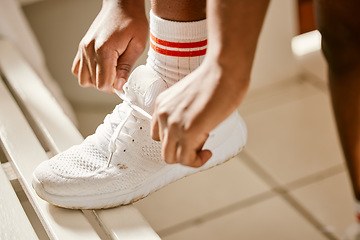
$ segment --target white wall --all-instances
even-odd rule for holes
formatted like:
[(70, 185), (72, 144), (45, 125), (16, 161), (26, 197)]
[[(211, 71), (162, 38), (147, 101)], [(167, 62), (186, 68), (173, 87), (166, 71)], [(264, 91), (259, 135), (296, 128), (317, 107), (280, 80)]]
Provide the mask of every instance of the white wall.
[[(57, 79), (67, 98), (75, 105), (84, 104), (90, 105), (113, 104), (119, 103), (117, 97), (102, 93), (94, 89), (83, 89), (79, 87), (76, 78), (72, 75), (70, 71), (73, 59), (79, 42), (99, 10), (101, 6), (101, 0), (52, 0), (50, 1), (42, 1), (24, 6), (25, 13), (43, 49), (49, 69), (55, 79)], [(251, 89), (255, 89), (279, 81), (283, 80), (298, 74), (298, 68), (291, 51), (291, 38), (297, 34), (295, 0), (272, 0), (265, 22), (259, 43), (252, 75), (253, 79), (251, 85)], [(146, 58), (145, 53), (138, 63), (144, 62)], [(148, 6), (150, 1), (146, 1)]]
[(272, 0), (270, 5), (268, 11), (262, 31), (259, 42), (252, 74), (252, 78), (251, 89), (253, 89), (268, 85), (276, 82), (285, 80), (299, 74), (299, 67), (292, 53), (291, 46), (291, 39), (298, 34), (297, 11), (297, 0)]

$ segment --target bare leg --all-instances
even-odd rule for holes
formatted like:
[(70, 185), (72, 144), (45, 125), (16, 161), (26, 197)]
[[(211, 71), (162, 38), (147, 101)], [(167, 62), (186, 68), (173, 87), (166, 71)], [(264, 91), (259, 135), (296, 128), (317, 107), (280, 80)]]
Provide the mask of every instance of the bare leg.
[(351, 179), (353, 188), (354, 194), (358, 201), (360, 200), (360, 25), (359, 16), (360, 2), (357, 0), (345, 0), (341, 1), (331, 0), (317, 0), (316, 5), (317, 21), (319, 29), (322, 35), (322, 47), (329, 66), (329, 82), (334, 112), (342, 145)]
[(184, 22), (195, 21), (201, 20), (206, 18), (206, 0), (183, 0), (179, 1), (169, 0), (152, 0), (151, 5), (152, 9), (156, 15), (164, 19), (169, 20)]

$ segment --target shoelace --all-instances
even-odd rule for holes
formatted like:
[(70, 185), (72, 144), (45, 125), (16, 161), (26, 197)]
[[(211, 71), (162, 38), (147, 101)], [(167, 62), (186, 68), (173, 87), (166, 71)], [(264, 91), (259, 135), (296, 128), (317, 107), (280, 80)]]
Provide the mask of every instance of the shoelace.
[(116, 90), (115, 89), (116, 94), (123, 100), (123, 104), (127, 104), (131, 109), (125, 116), (115, 129), (110, 139), (109, 145), (108, 148), (110, 153), (108, 158), (107, 167), (109, 167), (114, 153), (116, 150), (116, 141), (119, 136), (121, 132), (121, 131), (127, 122), (131, 115), (133, 115), (134, 111), (135, 111), (144, 117), (150, 120), (152, 119), (152, 116), (144, 110), (138, 106), (133, 104), (130, 100), (123, 92)]

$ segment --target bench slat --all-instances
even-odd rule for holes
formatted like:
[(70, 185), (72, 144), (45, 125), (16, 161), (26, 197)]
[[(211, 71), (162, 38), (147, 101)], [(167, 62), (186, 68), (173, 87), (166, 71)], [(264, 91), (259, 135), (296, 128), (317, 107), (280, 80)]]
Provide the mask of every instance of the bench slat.
[(21, 111), (2, 80), (0, 78), (0, 138), (7, 154), (23, 186), (24, 190), (27, 194), (29, 199), (37, 212), (48, 234), (51, 239), (85, 239), (99, 239), (97, 234), (84, 216), (80, 211), (71, 211), (52, 206), (38, 197), (31, 186), (32, 177), (32, 173), (37, 165), (48, 158), (41, 145)]
[[(55, 99), (50, 93), (38, 76), (17, 50), (14, 45), (4, 39), (0, 40), (0, 70), (5, 76), (8, 83), (16, 96), (25, 106), (32, 119), (34, 120), (42, 135), (47, 139), (50, 150), (57, 152), (68, 148), (75, 143), (79, 143), (83, 140), (82, 136), (66, 115)], [(61, 130), (66, 129), (66, 131)]]
[[(64, 113), (59, 105), (50, 94), (39, 78), (30, 67), (23, 59), (16, 49), (8, 42), (0, 40), (0, 69), (5, 75), (8, 83), (34, 120), (40, 131), (43, 131), (42, 135), (49, 146), (55, 153), (68, 149), (70, 146), (81, 143), (83, 139), (79, 132)], [(129, 206), (107, 210), (98, 210), (94, 212), (98, 221), (99, 225), (103, 227), (107, 235), (115, 239), (123, 239), (124, 233), (128, 236), (134, 236), (134, 238), (124, 238), (127, 239), (160, 239), (136, 208), (131, 205)], [(139, 226), (136, 228), (129, 228), (125, 223), (130, 220), (134, 224), (131, 226)], [(51, 117), (49, 117), (48, 109), (51, 109)], [(15, 70), (20, 67), (21, 71)], [(29, 87), (32, 91), (28, 91)]]
[(27, 217), (16, 194), (9, 181), (2, 167), (0, 167), (0, 184), (1, 188), (0, 201), (0, 217), (1, 221), (0, 226), (0, 239), (10, 239), (27, 240), (38, 239), (38, 238)]
[(107, 228), (111, 229), (111, 235), (113, 239), (132, 240), (139, 240), (137, 239), (146, 240), (160, 240), (160, 238), (149, 225), (138, 210), (138, 209), (131, 205), (116, 208), (104, 210), (100, 210), (96, 211), (98, 216)]

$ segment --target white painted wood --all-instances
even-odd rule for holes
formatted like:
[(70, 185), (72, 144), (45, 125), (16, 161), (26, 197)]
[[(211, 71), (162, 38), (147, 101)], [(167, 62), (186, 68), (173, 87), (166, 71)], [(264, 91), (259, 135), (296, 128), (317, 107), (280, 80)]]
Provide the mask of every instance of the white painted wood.
[(32, 173), (37, 165), (48, 158), (39, 142), (19, 108), (1, 79), (0, 80), (0, 138), (6, 152), (14, 166), (14, 169), (17, 173), (19, 179), (22, 183), (23, 187), (39, 216), (43, 224), (51, 239), (82, 239), (86, 240), (91, 239), (99, 239), (97, 234), (84, 216), (80, 211), (71, 211), (51, 206), (47, 203), (38, 197), (31, 186)]
[(17, 179), (16, 173), (14, 171), (10, 163), (8, 162), (1, 164), (1, 166), (6, 175), (10, 182)]
[(36, 234), (29, 221), (14, 190), (11, 185), (5, 173), (0, 166), (0, 184), (1, 188), (0, 201), (0, 217), (1, 221), (0, 226), (0, 239), (4, 239), (11, 240), (9, 239), (25, 240), (38, 239)]
[(108, 229), (111, 229), (110, 233), (113, 239), (117, 239), (136, 240), (140, 239), (143, 240), (160, 240), (160, 238), (148, 224), (137, 209), (131, 205), (127, 205), (129, 206), (125, 206), (106, 210), (96, 211), (99, 218)]
[[(49, 142), (49, 146), (52, 150), (57, 152), (61, 149), (66, 149), (74, 143), (78, 143), (82, 141), (82, 137), (70, 120), (66, 116), (55, 99), (46, 88), (38, 76), (24, 59), (14, 45), (3, 39), (0, 42), (0, 70), (5, 76), (12, 88), (23, 103), (26, 104), (26, 108), (34, 119), (37, 125), (40, 127), (43, 134)], [(66, 129), (66, 131), (61, 130)]]
[[(64, 113), (60, 107), (44, 86), (39, 78), (22, 58), (18, 52), (12, 45), (5, 41), (0, 41), (0, 69), (6, 77), (8, 84), (12, 88), (14, 93), (27, 110), (34, 120), (35, 124), (38, 126), (50, 149), (55, 153), (65, 150), (73, 145), (81, 143), (83, 139), (78, 131)], [(131, 204), (130, 206), (116, 208), (109, 210), (101, 210), (93, 211), (97, 220), (97, 224), (103, 228), (107, 235), (114, 239), (150, 239), (160, 239), (143, 217)], [(86, 215), (92, 214), (88, 211)]]

